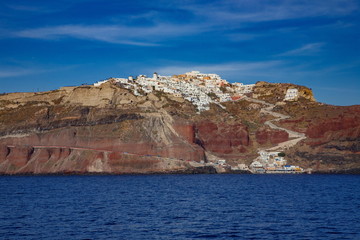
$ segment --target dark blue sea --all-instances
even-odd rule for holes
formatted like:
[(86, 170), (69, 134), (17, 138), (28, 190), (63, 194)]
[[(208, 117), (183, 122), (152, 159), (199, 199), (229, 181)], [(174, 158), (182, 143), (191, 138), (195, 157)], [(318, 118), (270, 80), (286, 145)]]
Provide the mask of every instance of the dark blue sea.
[(360, 176), (354, 175), (126, 175), (122, 176), (0, 176), (0, 239), (328, 239), (360, 239)]

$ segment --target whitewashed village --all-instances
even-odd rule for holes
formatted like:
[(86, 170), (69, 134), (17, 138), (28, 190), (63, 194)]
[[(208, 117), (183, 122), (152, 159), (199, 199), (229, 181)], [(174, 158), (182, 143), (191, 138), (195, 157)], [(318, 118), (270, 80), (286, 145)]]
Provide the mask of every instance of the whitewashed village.
[(181, 97), (193, 103), (197, 108), (199, 112), (210, 109), (209, 105), (212, 103), (218, 104), (222, 102), (230, 101), (239, 99), (243, 94), (250, 93), (255, 84), (245, 85), (241, 83), (237, 83), (231, 84), (216, 74), (204, 74), (197, 71), (192, 71), (180, 75), (166, 76), (162, 76), (156, 73), (150, 78), (144, 75), (140, 75), (135, 78), (131, 76), (127, 78), (113, 78), (95, 83), (94, 86), (99, 86), (107, 81), (112, 80), (119, 84), (121, 87), (132, 90), (134, 94), (139, 96), (144, 94), (150, 93), (153, 91), (161, 91), (167, 93), (172, 94), (176, 97)]
[[(207, 74), (196, 71), (191, 71), (184, 74), (169, 76), (162, 76), (155, 72), (151, 78), (144, 75), (140, 75), (136, 77), (130, 76), (127, 78), (111, 78), (94, 83), (94, 87), (99, 87), (104, 83), (111, 81), (115, 82), (120, 87), (131, 90), (134, 95), (141, 96), (148, 94), (154, 91), (160, 91), (166, 93), (171, 94), (175, 97), (183, 98), (189, 101), (197, 108), (198, 112), (209, 110), (211, 103), (216, 104), (223, 108), (226, 108), (220, 103), (230, 101), (236, 101), (246, 97), (246, 95), (252, 92), (255, 84), (230, 83), (226, 80), (221, 78), (218, 74)], [(259, 156), (248, 166), (241, 164), (237, 166), (229, 166), (226, 162), (226, 160), (220, 159), (215, 162), (205, 163), (214, 167), (220, 172), (231, 167), (231, 170), (249, 171), (253, 173), (302, 173), (305, 171), (299, 166), (288, 165), (281, 151), (275, 151), (259, 150)], [(298, 89), (294, 88), (288, 88), (283, 101), (296, 101), (298, 98)]]

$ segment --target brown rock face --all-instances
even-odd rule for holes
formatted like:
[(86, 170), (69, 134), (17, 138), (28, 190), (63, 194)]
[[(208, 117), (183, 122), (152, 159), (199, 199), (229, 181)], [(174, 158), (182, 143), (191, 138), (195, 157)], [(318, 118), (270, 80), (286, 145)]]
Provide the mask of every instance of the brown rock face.
[[(230, 163), (249, 163), (256, 157), (258, 148), (265, 148), (289, 140), (287, 132), (267, 128), (263, 123), (272, 117), (262, 114), (263, 104), (241, 99), (224, 103), (222, 108), (215, 104), (209, 110), (198, 114), (194, 106), (184, 99), (180, 100), (158, 91), (145, 96), (136, 96), (127, 90), (114, 83), (109, 82), (98, 87), (88, 86), (63, 88), (59, 90), (41, 93), (20, 93), (0, 95), (0, 174), (41, 173), (136, 173), (189, 171), (193, 162), (223, 159)], [(304, 133), (309, 137), (286, 152), (290, 163), (322, 170), (331, 169), (360, 169), (360, 106), (344, 107), (330, 106), (314, 102), (311, 90), (304, 87), (299, 87), (300, 98), (298, 102), (278, 104), (274, 110), (292, 117), (275, 123), (285, 128)], [(274, 103), (282, 100), (288, 88), (295, 86), (290, 84), (280, 84), (258, 83), (254, 91), (258, 98)]]
[(0, 144), (0, 161), (6, 159), (6, 158), (10, 153), (11, 149), (7, 146), (2, 144)]
[(174, 128), (178, 134), (184, 138), (184, 139), (190, 143), (194, 143), (195, 141), (195, 126), (192, 124), (179, 124), (179, 123), (174, 125)]
[(256, 133), (256, 141), (260, 144), (267, 144), (269, 143), (273, 144), (277, 144), (288, 140), (289, 139), (289, 135), (287, 132), (279, 130), (272, 130), (265, 128), (260, 128)]
[(240, 124), (228, 125), (225, 123), (218, 124), (213, 122), (204, 122), (197, 125), (197, 130), (199, 139), (203, 147), (211, 152), (227, 154), (233, 153), (246, 152), (246, 146), (249, 146), (250, 143), (249, 136), (246, 126)]
[(9, 174), (18, 173), (69, 173), (74, 172), (78, 173), (95, 172), (123, 173), (154, 172), (171, 171), (188, 168), (187, 161), (204, 161), (204, 149), (194, 143), (195, 133), (193, 125), (176, 122), (172, 125), (160, 116), (156, 116), (143, 120), (127, 120), (123, 122), (93, 126), (80, 126), (61, 128), (41, 133), (33, 134), (23, 137), (12, 137), (0, 139), (0, 172)]
[(284, 108), (287, 112), (295, 115), (296, 117), (293, 121), (289, 120), (283, 121), (284, 126), (294, 129), (302, 129), (307, 137), (303, 142), (292, 149), (288, 151), (289, 158), (297, 164), (319, 171), (328, 172), (349, 171), (352, 169), (360, 169), (360, 106), (357, 105), (353, 106), (343, 107), (320, 104), (312, 106), (298, 105), (289, 105)]
[(33, 154), (34, 150), (32, 147), (26, 146), (9, 146), (10, 150), (10, 152), (6, 159), (14, 166), (17, 167), (22, 167), (26, 165), (30, 159), (32, 154)]
[(265, 100), (272, 103), (275, 103), (283, 100), (285, 96), (287, 89), (291, 88), (295, 88), (298, 89), (299, 93), (299, 100), (301, 101), (305, 101), (314, 102), (315, 100), (314, 96), (313, 95), (312, 90), (306, 87), (292, 84), (291, 84), (270, 83), (261, 81), (262, 82), (257, 82), (254, 88), (253, 92), (253, 96), (259, 99)]
[[(320, 138), (324, 137), (327, 133), (333, 133), (339, 131), (345, 131), (350, 129), (359, 127), (360, 125), (360, 117), (345, 117), (341, 116), (338, 118), (326, 119), (320, 122), (316, 122), (311, 124), (308, 129), (307, 128), (306, 135), (310, 138)], [(347, 137), (351, 137), (352, 133), (355, 133), (353, 132), (349, 132), (349, 136), (344, 136)]]

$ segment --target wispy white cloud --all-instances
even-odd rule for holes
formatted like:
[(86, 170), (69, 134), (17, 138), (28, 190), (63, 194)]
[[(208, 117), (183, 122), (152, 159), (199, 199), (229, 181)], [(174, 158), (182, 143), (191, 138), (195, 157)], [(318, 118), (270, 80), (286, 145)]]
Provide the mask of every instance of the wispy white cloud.
[(236, 42), (247, 41), (252, 40), (262, 35), (260, 34), (256, 34), (234, 33), (230, 33), (225, 35), (228, 39), (228, 40)]
[(0, 78), (16, 77), (30, 75), (42, 73), (47, 71), (42, 69), (37, 69), (19, 68), (14, 68), (10, 69), (0, 69)]
[[(224, 0), (219, 2), (213, 1), (198, 3), (191, 1), (178, 2), (173, 4), (175, 9), (187, 11), (192, 13), (194, 18), (191, 22), (174, 24), (168, 23), (167, 19), (158, 16), (158, 12), (151, 9), (147, 12), (143, 12), (137, 15), (135, 14), (127, 19), (146, 18), (153, 19), (153, 26), (140, 27), (125, 25), (112, 25), (106, 24), (88, 25), (70, 24), (26, 29), (14, 32), (10, 36), (17, 37), (52, 40), (66, 37), (93, 40), (117, 44), (135, 45), (142, 46), (156, 46), (160, 45), (171, 38), (185, 36), (198, 35), (205, 32), (215, 32), (219, 31), (223, 32), (224, 36), (233, 41), (241, 41), (252, 40), (262, 34), (250, 34), (231, 30), (240, 29), (249, 23), (300, 18), (323, 16), (342, 16), (353, 12), (358, 9), (358, 3), (354, 0), (329, 0), (325, 1), (295, 0), (290, 1), (286, 0), (278, 0), (274, 2), (273, 0), (252, 1), (242, 0)], [(45, 7), (21, 5), (8, 5), (12, 8), (21, 11), (47, 11)], [(116, 16), (108, 16), (109, 19)], [(71, 4), (67, 1), (67, 5)]]
[(144, 46), (157, 46), (159, 42), (165, 38), (178, 37), (178, 36), (189, 35), (201, 30), (196, 26), (176, 26), (168, 24), (160, 24), (155, 26), (145, 27), (132, 27), (116, 25), (66, 25), (50, 27), (31, 29), (21, 31), (13, 33), (13, 36), (26, 38), (43, 39), (56, 39), (64, 37), (70, 37), (82, 39), (96, 40), (105, 42), (121, 44)]
[(7, 7), (14, 10), (18, 11), (31, 12), (42, 12), (47, 11), (46, 8), (39, 6), (23, 5), (8, 4)]
[(34, 1), (29, 1), (21, 3), (17, 3), (16, 1), (10, 3), (4, 4), (9, 9), (25, 13), (28, 12), (37, 13), (41, 14), (46, 13), (60, 12), (70, 7), (80, 3), (83, 2), (87, 2), (92, 0), (82, 0), (72, 1), (66, 0), (62, 0), (60, 1), (50, 1), (46, 3), (39, 1), (38, 2)]
[(4, 66), (0, 66), (0, 78), (4, 78), (17, 77), (33, 75), (48, 73), (60, 71), (63, 71), (75, 68), (80, 65), (57, 66), (44, 66), (46, 65), (38, 66), (30, 66), (32, 65), (26, 66), (11, 66), (13, 67), (6, 66), (2, 65)]
[(302, 0), (276, 0), (247, 1), (231, 0), (224, 0), (215, 4), (213, 2), (206, 4), (188, 4), (183, 7), (193, 12), (197, 15), (201, 15), (213, 19), (213, 22), (217, 22), (221, 24), (226, 23), (232, 25), (247, 22), (255, 22), (279, 20), (302, 18), (308, 17), (331, 16), (343, 16), (358, 10), (359, 6), (357, 0), (330, 0), (324, 1)]
[(321, 51), (321, 47), (325, 44), (323, 43), (311, 43), (309, 44), (303, 45), (302, 47), (287, 51), (283, 53), (276, 55), (279, 56), (298, 56), (313, 55)]

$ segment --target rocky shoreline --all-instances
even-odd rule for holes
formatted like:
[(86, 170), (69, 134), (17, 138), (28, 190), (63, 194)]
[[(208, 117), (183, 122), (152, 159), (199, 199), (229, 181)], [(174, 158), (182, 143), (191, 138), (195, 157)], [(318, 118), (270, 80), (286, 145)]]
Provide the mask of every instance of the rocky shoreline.
[[(0, 173), (0, 176), (123, 176), (127, 175), (131, 176), (142, 175), (187, 175), (208, 174), (212, 174), (218, 175), (216, 174), (224, 175), (228, 174), (241, 175), (265, 175), (263, 174), (255, 174), (250, 171), (244, 170), (234, 170), (226, 172), (217, 172), (215, 168), (211, 167), (201, 167), (199, 168), (190, 169), (179, 171), (167, 171), (149, 172), (139, 173), (141, 172), (133, 173), (122, 172), (117, 173), (111, 172), (103, 172), (99, 173), (91, 172), (67, 172), (45, 173), (10, 173), (8, 174), (4, 173)], [(350, 170), (334, 171), (315, 171), (311, 173), (301, 173), (295, 175), (360, 175), (360, 169), (348, 169)], [(294, 175), (292, 174), (264, 174), (267, 175)]]

